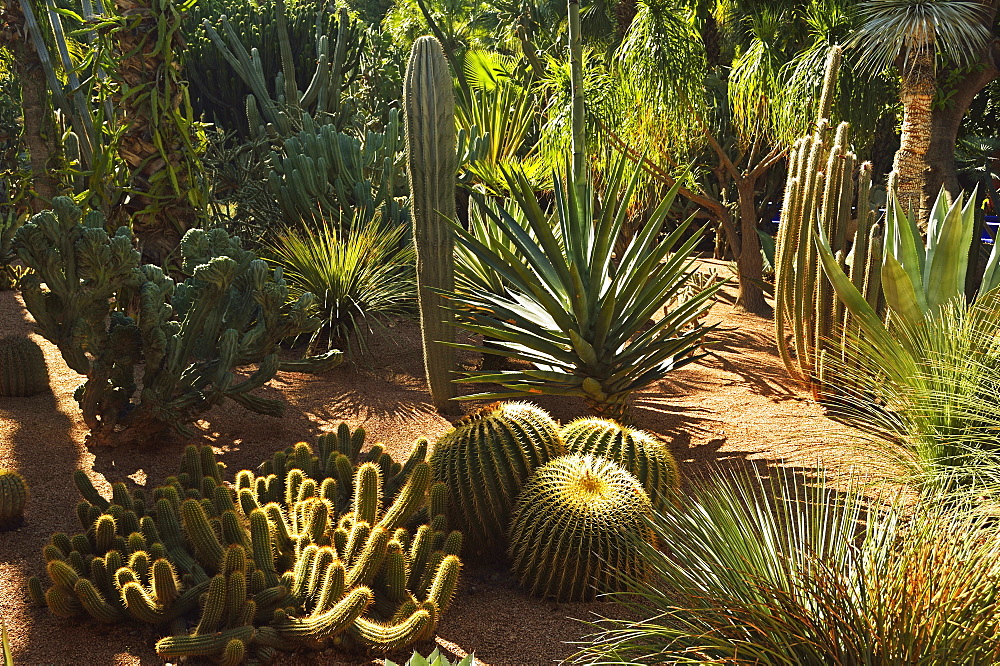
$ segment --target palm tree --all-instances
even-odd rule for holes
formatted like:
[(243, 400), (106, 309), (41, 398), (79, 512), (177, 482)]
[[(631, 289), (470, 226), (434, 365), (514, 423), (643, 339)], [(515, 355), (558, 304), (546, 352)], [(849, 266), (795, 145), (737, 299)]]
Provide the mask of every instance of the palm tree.
[(974, 96), (999, 74), (1000, 44), (992, 30), (999, 0), (870, 0), (859, 5), (863, 23), (856, 31), (853, 42), (867, 71), (873, 74), (894, 66), (900, 75), (900, 98), (903, 108), (900, 148), (896, 153), (893, 166), (898, 176), (898, 191), (902, 205), (918, 211), (918, 223), (925, 229), (929, 204), (943, 185), (954, 196), (959, 192), (954, 153), (959, 126)]

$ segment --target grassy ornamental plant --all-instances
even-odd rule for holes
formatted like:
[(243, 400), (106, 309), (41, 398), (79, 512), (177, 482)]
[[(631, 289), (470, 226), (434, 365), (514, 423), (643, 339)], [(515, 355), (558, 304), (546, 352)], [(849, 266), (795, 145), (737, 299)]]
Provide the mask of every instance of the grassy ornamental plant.
[(856, 488), (839, 493), (822, 477), (802, 482), (788, 469), (778, 469), (773, 483), (745, 474), (718, 476), (695, 487), (689, 504), (660, 511), (651, 522), (659, 543), (670, 545), (667, 552), (637, 541), (639, 555), (653, 570), (649, 579), (632, 578), (622, 601), (638, 619), (599, 621), (573, 662), (590, 664), (794, 664), (806, 666), (895, 666), (899, 664), (995, 664), (1000, 658), (1000, 532), (994, 517), (947, 512), (939, 497), (918, 506), (874, 502)]
[[(640, 173), (638, 166), (629, 175), (627, 159), (621, 157), (606, 175), (600, 197), (589, 179), (579, 183), (571, 173), (564, 182), (556, 176), (554, 209), (545, 211), (531, 183), (518, 173), (507, 174), (512, 203), (524, 213), (521, 221), (502, 208), (480, 207), (513, 249), (501, 242), (487, 244), (456, 223), (455, 230), (461, 244), (508, 285), (502, 294), (472, 283), (463, 292), (450, 294), (459, 318), (456, 326), (498, 342), (495, 347), (455, 346), (525, 360), (531, 368), (493, 372), (467, 372), (460, 382), (499, 383), (504, 389), (466, 396), (461, 399), (514, 397), (541, 394), (580, 396), (594, 414), (627, 420), (631, 397), (677, 368), (701, 358), (696, 349), (713, 326), (691, 325), (707, 311), (720, 284), (706, 288), (648, 325), (690, 278), (691, 252), (703, 234), (690, 231), (691, 218), (666, 235), (667, 215), (677, 193), (676, 186), (656, 208), (646, 225), (630, 240), (624, 243), (625, 225)], [(615, 248), (621, 241), (625, 249), (616, 255)]]
[(30, 595), (62, 618), (91, 617), (103, 623), (134, 621), (171, 628), (170, 634), (156, 643), (157, 654), (168, 660), (198, 656), (226, 664), (274, 662), (278, 652), (329, 647), (387, 652), (430, 638), (453, 597), (460, 572), (461, 533), (446, 533), (443, 514), (421, 522), (417, 515), (427, 502), (432, 470), (424, 460), (426, 444), (418, 445), (405, 464), (394, 463), (378, 445), (361, 454), (365, 433), (342, 426), (336, 434), (320, 436), (317, 453), (304, 442), (277, 454), (255, 472), (244, 470), (228, 483), (211, 447), (186, 447), (179, 473), (154, 490), (151, 498), (138, 491), (130, 494), (124, 483), (113, 483), (111, 501), (99, 494), (82, 471), (75, 478), (85, 499), (76, 508), (84, 532), (72, 536), (57, 532), (43, 551), (51, 586), (45, 591), (39, 578), (29, 580)]

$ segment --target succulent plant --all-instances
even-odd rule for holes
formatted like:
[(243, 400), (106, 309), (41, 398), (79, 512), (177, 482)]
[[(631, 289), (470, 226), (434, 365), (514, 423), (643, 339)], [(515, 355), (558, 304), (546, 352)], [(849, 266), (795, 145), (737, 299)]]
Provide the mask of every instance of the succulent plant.
[(456, 219), (455, 192), (458, 163), (456, 151), (457, 141), (452, 77), (441, 44), (432, 36), (423, 36), (414, 42), (406, 72), (404, 94), (408, 167), (416, 258), (417, 283), (426, 374), (433, 403), (439, 409), (445, 409), (456, 393), (451, 374), (456, 368), (454, 349), (442, 343), (454, 342), (454, 331), (449, 325), (453, 318), (451, 311), (444, 306), (444, 298), (437, 290), (451, 291), (454, 287), (454, 240), (450, 221)]
[(0, 531), (15, 529), (23, 523), (23, 515), (29, 492), (27, 484), (24, 478), (16, 472), (0, 468)]
[(28, 337), (14, 335), (0, 338), (0, 397), (23, 397), (30, 396), (49, 390), (49, 381), (46, 363), (41, 348)]
[[(268, 664), (279, 650), (332, 646), (348, 649), (394, 650), (430, 636), (454, 595), (460, 571), (461, 533), (445, 533), (443, 514), (410, 530), (427, 498), (432, 478), (424, 444), (403, 466), (378, 453), (373, 460), (354, 465), (346, 453), (360, 453), (365, 434), (343, 426), (338, 434), (322, 437), (318, 449), (325, 454), (324, 462), (303, 442), (261, 465), (261, 471), (241, 470), (232, 485), (223, 482), (224, 467), (216, 461), (211, 447), (186, 447), (178, 474), (153, 490), (151, 501), (141, 493), (130, 494), (123, 483), (112, 483), (112, 500), (101, 497), (83, 472), (74, 478), (85, 499), (76, 509), (85, 532), (72, 536), (57, 532), (43, 551), (51, 585), (46, 591), (37, 577), (28, 582), (31, 596), (61, 617), (89, 616), (102, 622), (134, 620), (148, 624), (186, 626), (186, 620), (196, 620), (192, 632), (177, 631), (157, 643), (157, 652), (166, 659), (197, 655), (232, 665), (251, 658)], [(325, 461), (331, 461), (332, 476), (325, 473)]]
[[(178, 284), (156, 265), (142, 265), (127, 225), (110, 237), (104, 230), (104, 218), (93, 210), (85, 216), (69, 197), (55, 197), (53, 210), (39, 213), (17, 231), (14, 242), (21, 260), (36, 271), (21, 282), (24, 301), (44, 337), (58, 347), (69, 367), (88, 377), (76, 395), (94, 444), (155, 443), (164, 432), (191, 433), (190, 424), (197, 414), (228, 398), (256, 412), (279, 415), (285, 404), (252, 394), (272, 378), (279, 368), (278, 343), (285, 337), (316, 329), (321, 323), (309, 314), (314, 300), (310, 293), (291, 303), (281, 270), (269, 271), (265, 263), (221, 229), (191, 229), (181, 240), (182, 272), (190, 277)], [(321, 371), (339, 362), (341, 354), (335, 351), (319, 357), (290, 362), (299, 371)], [(238, 382), (234, 368), (256, 365), (248, 377)]]
[[(402, 666), (452, 666), (452, 662), (449, 661), (445, 655), (441, 653), (439, 649), (435, 649), (426, 658), (416, 652)], [(473, 655), (469, 655), (456, 662), (454, 666), (475, 666), (475, 660)], [(385, 666), (401, 666), (394, 662), (386, 659)]]
[(636, 542), (653, 542), (653, 533), (647, 522), (652, 513), (652, 504), (637, 479), (615, 462), (599, 457), (571, 454), (556, 459), (538, 469), (523, 490), (511, 523), (509, 553), (514, 571), (524, 588), (536, 595), (561, 601), (591, 601), (596, 594), (624, 590), (626, 581), (641, 580), (646, 576), (646, 567)]
[(618, 463), (639, 480), (656, 509), (670, 502), (679, 485), (679, 473), (676, 461), (664, 443), (649, 433), (624, 426), (610, 420), (592, 417), (574, 420), (562, 428), (561, 435), (570, 453), (603, 457)]
[(450, 500), (448, 514), (467, 538), (472, 549), (485, 558), (503, 557), (510, 517), (523, 485), (535, 469), (566, 452), (557, 424), (544, 410), (527, 402), (505, 402), (489, 405), (456, 422), (453, 429), (439, 439), (431, 457), (434, 480), (447, 484)]

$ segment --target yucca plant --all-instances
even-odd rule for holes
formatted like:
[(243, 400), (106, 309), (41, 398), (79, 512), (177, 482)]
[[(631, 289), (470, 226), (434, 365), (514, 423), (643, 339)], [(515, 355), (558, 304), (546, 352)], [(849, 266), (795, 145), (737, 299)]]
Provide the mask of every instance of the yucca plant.
[(412, 245), (403, 241), (406, 228), (385, 226), (376, 221), (365, 225), (352, 224), (346, 232), (340, 231), (331, 223), (311, 225), (302, 229), (286, 229), (277, 233), (268, 244), (271, 262), (282, 268), (293, 298), (304, 292), (315, 293), (323, 327), (313, 333), (309, 344), (310, 348), (343, 349), (349, 353), (363, 353), (367, 348), (365, 337), (378, 322), (378, 318), (405, 315), (412, 311), (415, 301), (415, 288)]
[(692, 217), (667, 234), (667, 215), (678, 189), (674, 187), (620, 254), (615, 253), (640, 174), (638, 167), (627, 174), (627, 160), (618, 158), (603, 180), (603, 196), (599, 197), (590, 179), (570, 172), (565, 180), (554, 175), (554, 205), (545, 211), (529, 181), (520, 173), (505, 173), (512, 204), (524, 215), (521, 221), (502, 207), (480, 206), (495, 227), (497, 242), (487, 243), (455, 224), (458, 242), (508, 285), (503, 294), (473, 283), (466, 292), (449, 294), (458, 314), (456, 326), (499, 342), (494, 349), (461, 344), (456, 346), (527, 361), (532, 368), (497, 372), (468, 372), (458, 381), (499, 383), (504, 389), (462, 397), (468, 399), (517, 397), (536, 394), (581, 396), (593, 414), (627, 420), (631, 396), (677, 368), (701, 358), (697, 347), (712, 326), (691, 326), (710, 306), (719, 285), (709, 286), (650, 324), (663, 307), (690, 280), (691, 252), (702, 236), (703, 230), (690, 231)]
[(574, 662), (594, 664), (632, 664), (695, 663), (874, 666), (958, 664), (995, 664), (1000, 657), (1000, 528), (988, 516), (947, 512), (936, 501), (914, 507), (896, 500), (883, 504), (875, 503), (854, 487), (838, 494), (822, 473), (808, 485), (785, 468), (776, 470), (773, 484), (747, 473), (720, 475), (694, 488), (689, 505), (664, 508), (652, 521), (659, 542), (669, 544), (669, 553), (650, 545), (637, 544), (656, 574), (647, 581), (635, 580), (622, 601), (641, 621), (602, 619)]

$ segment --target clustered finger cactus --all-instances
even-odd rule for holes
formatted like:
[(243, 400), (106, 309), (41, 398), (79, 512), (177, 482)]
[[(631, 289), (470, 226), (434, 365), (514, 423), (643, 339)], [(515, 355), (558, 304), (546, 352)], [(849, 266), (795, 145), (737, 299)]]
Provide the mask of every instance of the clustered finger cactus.
[(26, 397), (47, 391), (49, 387), (49, 379), (44, 355), (40, 347), (29, 338), (22, 336), (7, 336), (0, 339), (0, 397)]
[(0, 532), (19, 528), (23, 522), (23, 515), (29, 494), (27, 483), (21, 475), (13, 471), (0, 468)]
[(679, 474), (676, 460), (664, 444), (648, 433), (623, 426), (611, 420), (596, 418), (581, 418), (562, 427), (561, 435), (570, 453), (603, 457), (618, 463), (637, 478), (648, 495), (654, 507), (659, 508), (672, 501), (679, 484)]
[[(43, 552), (52, 585), (45, 591), (38, 577), (28, 582), (32, 596), (60, 617), (90, 616), (105, 623), (132, 620), (168, 627), (171, 634), (157, 642), (157, 653), (168, 660), (197, 655), (229, 665), (251, 658), (269, 664), (280, 651), (332, 647), (390, 651), (432, 636), (457, 587), (460, 568), (461, 533), (446, 533), (445, 517), (433, 511), (443, 505), (443, 486), (432, 486), (425, 444), (417, 446), (405, 464), (395, 463), (377, 446), (361, 454), (365, 433), (342, 426), (337, 434), (320, 437), (317, 456), (305, 442), (277, 454), (254, 471), (242, 470), (231, 484), (223, 481), (224, 470), (210, 447), (186, 447), (180, 471), (146, 498), (141, 492), (129, 493), (124, 483), (113, 483), (111, 501), (100, 495), (82, 471), (75, 477), (84, 499), (76, 509), (85, 531), (77, 535), (55, 534)], [(430, 494), (432, 519), (410, 529)]]
[(652, 543), (654, 538), (647, 521), (652, 512), (652, 505), (638, 481), (617, 463), (595, 456), (570, 454), (553, 460), (537, 470), (521, 494), (511, 523), (509, 552), (514, 571), (523, 586), (533, 594), (562, 601), (584, 601), (593, 599), (598, 592), (620, 591), (628, 580), (640, 580), (647, 576), (646, 565), (636, 546), (636, 540)]
[[(181, 241), (182, 272), (190, 277), (178, 284), (155, 265), (142, 265), (128, 228), (123, 226), (111, 237), (104, 231), (104, 219), (93, 210), (85, 216), (69, 198), (56, 197), (53, 210), (39, 213), (17, 231), (15, 238), (18, 256), (35, 271), (21, 282), (26, 307), (38, 324), (41, 334), (58, 347), (69, 367), (88, 378), (76, 393), (94, 444), (136, 443), (150, 445), (167, 431), (189, 434), (195, 415), (228, 398), (256, 412), (280, 416), (285, 403), (251, 393), (269, 381), (279, 369), (278, 344), (282, 338), (317, 329), (321, 322), (308, 313), (315, 298), (309, 293), (289, 303), (288, 288), (279, 269), (274, 271), (221, 229), (191, 229)], [(324, 370), (339, 361), (341, 354), (335, 351), (307, 362), (295, 362), (298, 370)], [(248, 377), (239, 382), (235, 368), (256, 365)]]
[(447, 484), (450, 501), (448, 514), (465, 535), (472, 551), (488, 558), (504, 553), (510, 517), (523, 485), (536, 468), (565, 453), (566, 448), (559, 434), (558, 424), (542, 409), (525, 402), (506, 402), (489, 405), (457, 422), (454, 428), (437, 442), (431, 460), (435, 480)]

